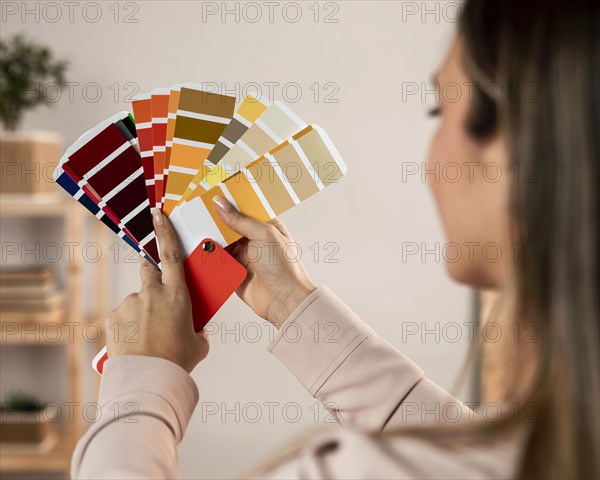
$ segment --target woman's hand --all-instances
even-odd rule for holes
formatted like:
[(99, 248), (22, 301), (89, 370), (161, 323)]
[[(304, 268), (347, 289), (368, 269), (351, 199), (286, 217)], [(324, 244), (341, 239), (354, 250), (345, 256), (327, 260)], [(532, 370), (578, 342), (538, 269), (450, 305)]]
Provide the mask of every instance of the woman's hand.
[(142, 287), (140, 292), (132, 294), (125, 298), (118, 308), (110, 312), (106, 319), (107, 345), (109, 357), (120, 355), (141, 355), (159, 357), (172, 361), (189, 372), (208, 355), (209, 343), (204, 331), (196, 333), (193, 327), (190, 298), (185, 279), (181, 253), (177, 238), (170, 222), (160, 211), (156, 210), (153, 215), (153, 221), (160, 249), (162, 273), (145, 260), (140, 260), (140, 268)]
[(293, 239), (283, 224), (277, 219), (264, 223), (240, 213), (223, 197), (216, 195), (213, 199), (220, 217), (227, 226), (245, 237), (239, 240), (231, 254), (248, 270), (247, 278), (237, 290), (237, 294), (257, 314), (279, 328), (292, 312), (316, 287), (300, 261), (296, 260)]

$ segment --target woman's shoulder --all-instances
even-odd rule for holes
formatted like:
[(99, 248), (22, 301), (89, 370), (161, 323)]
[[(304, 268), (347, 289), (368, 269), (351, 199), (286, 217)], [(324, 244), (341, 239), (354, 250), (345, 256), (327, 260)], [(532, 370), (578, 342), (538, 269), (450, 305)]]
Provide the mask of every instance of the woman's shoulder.
[(295, 457), (273, 469), (267, 478), (385, 479), (389, 478), (400, 479), (434, 478), (477, 479), (514, 478), (517, 471), (522, 449), (522, 434), (514, 428), (511, 432), (478, 433), (449, 429), (424, 429), (399, 431), (377, 435), (368, 435), (347, 431), (323, 435), (303, 447)]

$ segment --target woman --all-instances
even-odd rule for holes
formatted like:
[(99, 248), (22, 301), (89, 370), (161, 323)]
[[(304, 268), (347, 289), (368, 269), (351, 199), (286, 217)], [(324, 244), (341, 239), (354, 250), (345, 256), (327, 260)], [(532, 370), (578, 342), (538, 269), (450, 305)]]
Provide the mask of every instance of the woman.
[[(482, 414), (475, 419), (469, 409), (424, 377), (421, 370), (377, 335), (327, 288), (315, 285), (301, 264), (283, 261), (282, 248), (292, 237), (279, 220), (264, 224), (240, 214), (222, 198), (215, 198), (223, 222), (244, 236), (233, 252), (250, 272), (237, 294), (258, 314), (281, 330), (269, 348), (318, 400), (329, 403), (347, 433), (315, 438), (264, 468), (259, 475), (264, 478), (599, 478), (599, 458), (598, 199), (600, 144), (600, 10), (598, 2), (578, 0), (569, 2), (504, 0), (500, 2), (471, 1), (465, 5), (456, 40), (435, 79), (439, 89), (451, 84), (470, 86), (457, 102), (442, 99), (433, 113), (440, 116), (440, 125), (430, 150), (429, 165), (452, 162), (474, 166), (473, 173), (454, 183), (441, 180), (431, 184), (449, 242), (498, 243), (503, 252), (520, 252), (491, 263), (479, 252), (447, 267), (454, 279), (477, 288), (495, 288), (503, 293), (503, 316), (510, 315), (514, 327), (535, 326), (536, 343), (517, 340), (506, 368), (516, 373), (506, 386), (506, 408), (494, 422)], [(108, 343), (110, 358), (105, 365), (100, 394), (100, 404), (133, 402), (138, 408), (135, 424), (104, 417), (81, 439), (72, 462), (73, 478), (173, 478), (177, 476), (176, 450), (199, 396), (189, 373), (208, 353), (208, 345), (202, 333), (194, 336), (177, 241), (167, 220), (157, 212), (155, 222), (164, 268), (162, 275), (144, 262), (141, 293), (128, 297), (108, 318), (110, 324), (138, 323), (139, 343)], [(287, 342), (282, 332), (291, 325), (300, 328), (333, 321), (339, 326), (338, 343)], [(269, 249), (276, 242), (275, 255), (263, 255), (256, 263), (248, 260), (248, 247)], [(501, 181), (489, 182), (483, 172), (491, 164), (504, 171)], [(514, 415), (514, 406), (534, 405), (534, 416)]]

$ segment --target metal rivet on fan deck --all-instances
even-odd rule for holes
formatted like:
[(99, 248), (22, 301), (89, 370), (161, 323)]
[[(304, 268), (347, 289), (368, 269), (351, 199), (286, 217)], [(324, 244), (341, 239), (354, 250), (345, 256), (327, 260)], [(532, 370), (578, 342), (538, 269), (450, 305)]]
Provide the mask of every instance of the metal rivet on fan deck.
[(203, 244), (203, 250), (208, 253), (210, 253), (214, 251), (215, 250), (215, 246), (213, 242), (208, 241)]

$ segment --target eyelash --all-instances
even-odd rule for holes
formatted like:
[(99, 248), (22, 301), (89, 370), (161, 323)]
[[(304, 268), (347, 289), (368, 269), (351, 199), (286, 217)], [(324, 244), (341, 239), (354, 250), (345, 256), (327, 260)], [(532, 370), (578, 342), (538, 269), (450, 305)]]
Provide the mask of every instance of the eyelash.
[(435, 107), (429, 110), (428, 115), (428, 116), (433, 117), (439, 117), (441, 114), (441, 108), (438, 106)]

